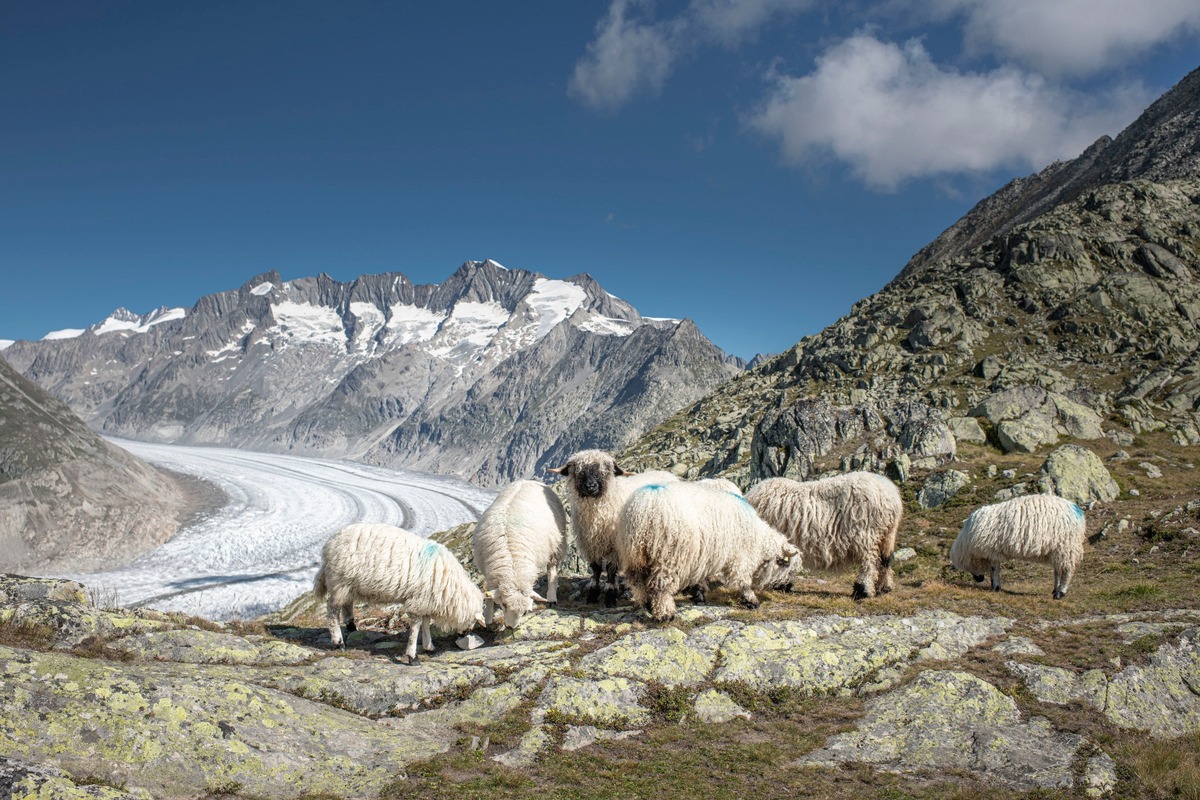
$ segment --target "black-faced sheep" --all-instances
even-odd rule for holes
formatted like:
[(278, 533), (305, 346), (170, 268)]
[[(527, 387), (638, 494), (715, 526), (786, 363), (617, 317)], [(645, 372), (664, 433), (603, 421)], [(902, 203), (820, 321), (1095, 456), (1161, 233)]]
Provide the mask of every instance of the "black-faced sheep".
[(1000, 564), (1010, 560), (1025, 560), (1052, 564), (1054, 573), (1053, 597), (1060, 600), (1066, 593), (1075, 570), (1082, 559), (1086, 532), (1086, 522), (1083, 510), (1071, 501), (1054, 495), (1041, 494), (1022, 496), (979, 508), (966, 519), (950, 550), (950, 559), (954, 567), (971, 573), (977, 582), (982, 582), (986, 573), (990, 572), (992, 590), (1000, 591)]
[[(533, 600), (551, 603), (557, 602), (557, 568), (567, 549), (566, 514), (561, 502), (551, 489), (537, 481), (516, 481), (504, 489), (484, 513), (474, 531), (473, 552), (475, 567), (484, 575), (487, 587), (485, 617), (490, 625), (494, 611), (493, 604), (498, 603), (504, 611), (504, 624), (515, 628), (523, 615), (533, 609)], [(548, 575), (547, 598), (541, 598), (534, 593), (534, 582), (544, 572)]]
[(903, 511), (903, 502), (898, 488), (886, 477), (868, 472), (854, 472), (814, 481), (800, 482), (785, 478), (771, 478), (756, 484), (746, 494), (746, 499), (766, 522), (786, 535), (799, 550), (805, 569), (836, 569), (857, 564), (859, 570), (852, 590), (855, 601), (891, 591), (894, 581), (891, 564)]
[(757, 574), (791, 563), (798, 550), (762, 520), (741, 495), (693, 483), (671, 482), (645, 485), (635, 490), (622, 508), (617, 539), (618, 557), (635, 602), (646, 604), (652, 617), (660, 622), (672, 619), (675, 613), (674, 595), (681, 589), (716, 577), (732, 590), (740, 592), (744, 603), (753, 608), (759, 604), (753, 590)]
[(347, 630), (354, 631), (353, 604), (356, 600), (386, 604), (400, 603), (413, 621), (405, 657), (409, 664), (419, 663), (416, 653), (419, 633), (426, 653), (434, 650), (430, 624), (459, 633), (484, 622), (482, 615), (483, 596), (453, 554), (442, 545), (391, 525), (364, 523), (349, 525), (338, 532), (324, 545), (322, 565), (315, 579), (314, 592), (318, 598), (325, 598), (332, 645), (336, 647), (344, 646), (340, 622), (348, 620)]
[(604, 585), (606, 606), (614, 606), (618, 595), (617, 580), (618, 564), (615, 541), (621, 508), (634, 490), (649, 483), (677, 482), (678, 478), (670, 473), (657, 471), (628, 475), (607, 452), (596, 450), (585, 450), (573, 454), (564, 466), (548, 470), (566, 478), (572, 514), (571, 524), (581, 555), (588, 560), (593, 574), (587, 598), (589, 602), (597, 602), (601, 589), (601, 574), (607, 562), (607, 581)]

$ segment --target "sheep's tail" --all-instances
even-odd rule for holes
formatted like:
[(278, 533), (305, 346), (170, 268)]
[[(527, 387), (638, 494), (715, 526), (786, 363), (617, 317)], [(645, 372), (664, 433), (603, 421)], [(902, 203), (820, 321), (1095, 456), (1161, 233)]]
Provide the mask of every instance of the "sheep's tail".
[(325, 567), (326, 566), (322, 565), (315, 578), (313, 590), (314, 595), (318, 598), (324, 598), (328, 593), (328, 589), (326, 584)]

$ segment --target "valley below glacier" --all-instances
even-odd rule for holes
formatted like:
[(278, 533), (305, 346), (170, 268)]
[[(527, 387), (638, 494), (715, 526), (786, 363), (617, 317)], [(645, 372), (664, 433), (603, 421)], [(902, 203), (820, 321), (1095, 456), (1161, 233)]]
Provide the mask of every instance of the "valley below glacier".
[(124, 566), (101, 572), (52, 576), (79, 579), (99, 594), (104, 603), (182, 612), (219, 620), (246, 619), (279, 609), (311, 587), (324, 542), (341, 527), (356, 522), (379, 522), (397, 525), (422, 535), (477, 519), (496, 494), (452, 478), (339, 461), (209, 447), (183, 446), (112, 440), (117, 445), (155, 465), (211, 483), (226, 495), (225, 505), (194, 516), (170, 541)]

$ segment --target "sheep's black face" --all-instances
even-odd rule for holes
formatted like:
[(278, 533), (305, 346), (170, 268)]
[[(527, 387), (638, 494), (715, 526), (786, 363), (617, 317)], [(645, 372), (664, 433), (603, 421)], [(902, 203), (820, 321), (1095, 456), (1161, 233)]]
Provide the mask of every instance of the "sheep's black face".
[(572, 470), (572, 476), (575, 482), (575, 490), (581, 497), (594, 498), (602, 496), (605, 492), (612, 473), (598, 464), (588, 464), (580, 468)]

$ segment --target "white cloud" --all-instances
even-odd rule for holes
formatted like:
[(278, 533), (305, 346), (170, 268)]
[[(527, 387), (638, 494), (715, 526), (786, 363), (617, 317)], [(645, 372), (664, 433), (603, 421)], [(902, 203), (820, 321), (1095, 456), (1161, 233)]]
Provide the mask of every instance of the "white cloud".
[(1175, 39), (1200, 34), (1200, 4), (1194, 0), (1008, 0), (887, 0), (875, 6), (875, 12), (916, 23), (921, 20), (941, 22), (960, 17), (964, 28), (964, 46), (969, 57), (996, 56), (1050, 76), (1085, 76), (1120, 66), (1159, 45)]
[(614, 0), (606, 17), (597, 24), (596, 37), (588, 46), (585, 56), (577, 63), (568, 87), (570, 96), (594, 108), (609, 109), (621, 106), (640, 90), (657, 93), (668, 75), (677, 56), (668, 26), (642, 23), (627, 16), (632, 4), (626, 0)]
[(636, 13), (647, 7), (636, 0), (613, 0), (606, 15), (597, 25), (595, 38), (588, 44), (585, 55), (578, 61), (568, 86), (569, 96), (594, 108), (611, 110), (620, 107), (640, 93), (658, 93), (678, 61), (703, 46), (714, 43), (732, 47), (753, 36), (777, 15), (798, 13), (811, 7), (815, 0), (694, 0), (674, 18), (656, 22), (636, 18)]
[(1038, 168), (1057, 158), (1073, 158), (1103, 133), (1114, 134), (1132, 120), (1149, 99), (1144, 91), (1129, 87), (1110, 96), (1110, 105), (1096, 108), (1082, 96), (1052, 86), (1038, 76), (1009, 67), (982, 73), (965, 73), (938, 66), (917, 40), (900, 46), (861, 33), (830, 48), (818, 58), (815, 71), (803, 77), (772, 75), (773, 85), (763, 106), (747, 121), (750, 127), (779, 140), (784, 160), (796, 167), (830, 155), (850, 165), (856, 175), (873, 188), (891, 189), (907, 179), (965, 172), (981, 172), (1002, 166)]

